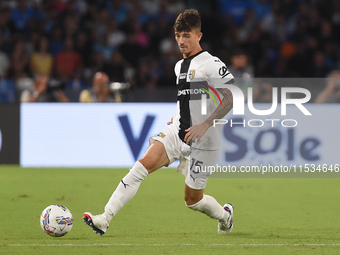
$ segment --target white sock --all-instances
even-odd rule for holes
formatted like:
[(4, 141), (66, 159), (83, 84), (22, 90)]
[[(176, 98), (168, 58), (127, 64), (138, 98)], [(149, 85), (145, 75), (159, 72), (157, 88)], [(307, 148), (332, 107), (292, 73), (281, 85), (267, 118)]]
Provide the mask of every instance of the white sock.
[(105, 215), (108, 222), (110, 222), (112, 219), (123, 206), (134, 197), (143, 179), (148, 176), (148, 172), (146, 168), (138, 161), (137, 161), (131, 169), (129, 173), (123, 178), (112, 195), (105, 207)]
[(214, 219), (216, 219), (220, 221), (227, 221), (230, 215), (230, 213), (225, 210), (224, 209), (216, 200), (216, 199), (211, 196), (207, 195), (204, 194), (202, 199), (198, 202), (195, 204), (191, 205), (187, 205), (188, 208), (193, 209), (191, 210), (199, 211)]

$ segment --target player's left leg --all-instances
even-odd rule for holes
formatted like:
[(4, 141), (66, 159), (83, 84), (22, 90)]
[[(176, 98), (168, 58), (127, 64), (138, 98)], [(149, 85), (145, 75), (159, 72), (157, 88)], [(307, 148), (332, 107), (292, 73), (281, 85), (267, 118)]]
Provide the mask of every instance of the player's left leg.
[[(206, 185), (208, 179), (211, 173), (208, 171), (206, 171), (206, 167), (215, 164), (218, 155), (218, 151), (205, 151), (194, 149), (192, 147), (190, 158), (191, 158), (190, 163), (192, 164), (189, 168), (187, 174), (185, 183), (185, 199), (187, 207), (193, 210), (202, 212), (208, 216), (219, 221), (218, 228), (218, 233), (231, 233), (233, 226), (233, 205), (226, 203), (223, 207), (211, 196), (204, 194), (204, 189)], [(195, 169), (196, 165), (201, 165), (201, 167)], [(195, 162), (199, 161), (198, 164)]]
[(187, 185), (185, 185), (185, 199), (187, 207), (193, 210), (202, 212), (208, 216), (219, 221), (218, 229), (218, 233), (231, 233), (233, 226), (233, 206), (229, 203), (224, 205), (223, 207), (218, 203), (214, 197), (204, 194), (204, 190), (196, 190), (191, 188)]

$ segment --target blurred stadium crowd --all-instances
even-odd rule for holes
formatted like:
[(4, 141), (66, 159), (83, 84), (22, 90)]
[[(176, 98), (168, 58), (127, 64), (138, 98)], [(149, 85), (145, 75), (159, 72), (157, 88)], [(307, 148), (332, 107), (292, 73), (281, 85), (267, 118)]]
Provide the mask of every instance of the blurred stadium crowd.
[[(202, 15), (202, 47), (225, 62), (236, 78), (259, 77), (302, 77), (319, 78), (326, 77), (330, 74), (339, 78), (340, 56), (340, 1), (335, 0), (163, 0), (0, 0), (0, 102), (12, 102), (29, 101), (35, 89), (34, 82), (36, 76), (42, 74), (62, 82), (62, 90), (66, 99), (61, 101), (78, 101), (81, 89), (91, 89), (94, 74), (99, 71), (105, 72), (111, 82), (127, 82), (131, 84), (130, 92), (132, 96), (125, 96), (124, 101), (171, 101), (176, 99), (176, 95), (169, 97), (169, 91), (175, 91), (174, 64), (182, 57), (174, 40), (173, 23), (179, 13), (188, 8), (196, 8)], [(335, 88), (325, 91), (327, 86), (317, 88), (318, 93), (335, 93)], [(268, 101), (262, 93), (255, 101)], [(326, 95), (317, 102), (328, 102)], [(46, 97), (43, 101), (54, 101), (55, 98)], [(25, 91), (32, 91), (30, 95), (22, 96)]]

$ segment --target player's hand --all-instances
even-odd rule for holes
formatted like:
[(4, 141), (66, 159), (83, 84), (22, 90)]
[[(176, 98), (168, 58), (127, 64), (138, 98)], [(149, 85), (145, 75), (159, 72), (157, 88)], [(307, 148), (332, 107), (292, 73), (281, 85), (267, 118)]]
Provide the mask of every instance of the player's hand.
[(207, 123), (203, 122), (202, 124), (196, 125), (193, 126), (185, 130), (187, 132), (184, 138), (184, 141), (187, 143), (185, 144), (190, 144), (191, 140), (193, 142), (199, 141), (206, 132), (208, 130), (209, 126)]

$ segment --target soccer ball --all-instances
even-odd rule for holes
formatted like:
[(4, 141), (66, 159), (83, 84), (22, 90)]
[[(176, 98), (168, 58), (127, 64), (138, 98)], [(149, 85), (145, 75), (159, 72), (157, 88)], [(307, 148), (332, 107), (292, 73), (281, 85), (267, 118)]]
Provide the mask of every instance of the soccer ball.
[(55, 204), (49, 206), (44, 209), (41, 215), (40, 220), (40, 224), (44, 232), (49, 235), (55, 237), (60, 237), (65, 235), (72, 229), (73, 223), (73, 217), (69, 209), (68, 209), (64, 206), (59, 204)]

